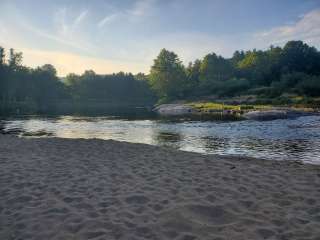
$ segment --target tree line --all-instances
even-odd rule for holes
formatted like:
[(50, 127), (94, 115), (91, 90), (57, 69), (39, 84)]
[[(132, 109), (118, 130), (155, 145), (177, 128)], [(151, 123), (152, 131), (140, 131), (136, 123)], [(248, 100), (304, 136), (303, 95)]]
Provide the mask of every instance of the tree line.
[(82, 75), (70, 74), (63, 78), (58, 78), (56, 69), (52, 65), (48, 64), (35, 68), (30, 68), (22, 65), (22, 53), (10, 49), (6, 58), (4, 48), (0, 47), (0, 113), (64, 113), (85, 112), (106, 113), (111, 110), (116, 110), (120, 107), (128, 107), (151, 106), (155, 103), (156, 98), (147, 81), (147, 77), (141, 73), (136, 75), (121, 72), (112, 74), (100, 75), (91, 70), (85, 71)]
[(273, 98), (278, 97), (284, 94), (294, 94), (313, 97), (320, 96), (320, 52), (315, 48), (309, 46), (301, 41), (288, 41), (283, 48), (271, 46), (268, 50), (236, 51), (231, 58), (226, 59), (213, 53), (207, 55), (201, 60), (196, 60), (184, 66), (177, 55), (173, 52), (163, 49), (155, 60), (150, 72), (149, 78), (152, 89), (156, 92), (161, 101), (170, 101), (178, 99), (199, 98), (206, 96), (227, 97), (246, 95), (250, 94), (267, 98)]
[(203, 59), (194, 61), (185, 66), (174, 52), (162, 49), (152, 65), (148, 75), (141, 73), (136, 75), (121, 72), (112, 74), (100, 75), (91, 70), (85, 71), (82, 75), (70, 74), (63, 78), (58, 78), (56, 69), (49, 64), (34, 68), (27, 67), (22, 64), (23, 54), (11, 48), (8, 55), (6, 56), (4, 48), (0, 47), (0, 113), (24, 112), (29, 113), (43, 113), (58, 112), (71, 113), (75, 109), (94, 109), (99, 112), (108, 107), (118, 108), (125, 106), (151, 106), (158, 102), (168, 102), (177, 100), (200, 99), (209, 96), (214, 96), (218, 98), (225, 98), (244, 95), (253, 95), (272, 99), (287, 94), (293, 94), (310, 97), (320, 97), (320, 53), (316, 48), (309, 46), (301, 41), (289, 41), (282, 47), (271, 47), (266, 50), (236, 51), (231, 58), (225, 58), (214, 53), (207, 54)]

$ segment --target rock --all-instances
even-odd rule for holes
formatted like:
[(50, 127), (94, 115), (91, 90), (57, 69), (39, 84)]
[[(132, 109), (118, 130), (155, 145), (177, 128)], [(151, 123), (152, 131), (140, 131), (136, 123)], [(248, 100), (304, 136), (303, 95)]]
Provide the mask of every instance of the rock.
[(288, 118), (288, 114), (287, 111), (279, 110), (267, 110), (265, 111), (253, 111), (243, 114), (243, 116), (245, 119), (254, 120), (261, 120), (261, 121), (265, 120), (269, 120), (282, 119)]
[(183, 104), (163, 104), (158, 106), (154, 109), (154, 111), (163, 116), (171, 116), (186, 115), (191, 114), (196, 112), (197, 111), (190, 106)]
[(317, 115), (320, 113), (316, 112), (313, 112), (301, 110), (292, 109), (288, 108), (280, 108), (276, 109), (267, 110), (255, 111), (251, 111), (244, 114), (243, 115), (244, 119), (254, 120), (258, 120), (262, 121), (266, 120), (285, 119), (292, 119), (297, 118), (303, 116)]

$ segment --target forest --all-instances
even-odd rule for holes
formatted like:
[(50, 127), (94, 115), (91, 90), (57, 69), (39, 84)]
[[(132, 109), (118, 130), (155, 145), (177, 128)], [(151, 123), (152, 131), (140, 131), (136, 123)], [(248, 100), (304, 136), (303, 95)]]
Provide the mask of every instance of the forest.
[(155, 60), (150, 72), (149, 81), (152, 88), (157, 94), (161, 101), (169, 101), (177, 99), (199, 98), (200, 99), (206, 96), (214, 96), (220, 98), (225, 98), (244, 95), (253, 95), (268, 99), (272, 99), (289, 94), (310, 97), (320, 96), (320, 52), (315, 48), (309, 46), (301, 41), (288, 41), (283, 48), (271, 46), (268, 50), (235, 51), (232, 58), (227, 59), (212, 53), (207, 55), (201, 60), (196, 60), (185, 67), (175, 53), (163, 49)]
[(272, 46), (266, 50), (235, 51), (231, 58), (225, 58), (214, 53), (210, 53), (203, 58), (194, 61), (185, 66), (174, 52), (162, 49), (154, 61), (148, 74), (135, 74), (121, 72), (112, 74), (100, 75), (91, 70), (86, 71), (80, 75), (71, 73), (65, 77), (59, 79), (55, 66), (47, 64), (33, 69), (22, 64), (23, 54), (11, 48), (7, 57), (4, 48), (0, 47), (0, 114), (21, 113), (65, 113), (88, 112), (105, 113), (111, 110), (145, 107), (151, 107), (157, 103), (166, 103), (181, 100), (201, 100), (209, 97), (226, 99), (238, 96), (255, 96), (259, 99), (278, 104), (290, 104), (291, 96), (310, 101), (320, 96), (320, 52), (314, 47), (309, 46), (301, 41), (289, 41), (282, 47), (276, 47)]
[(30, 68), (22, 65), (22, 53), (10, 49), (8, 57), (6, 59), (4, 49), (0, 48), (1, 59), (0, 64), (0, 113), (7, 114), (11, 113), (16, 114), (36, 113), (55, 114), (61, 114), (84, 113), (92, 114), (101, 113), (111, 113), (116, 112), (120, 107), (124, 111), (128, 111), (133, 108), (153, 106), (156, 100), (155, 94), (151, 90), (144, 74), (139, 74), (135, 75), (121, 72), (112, 74), (100, 75), (91, 70), (86, 71), (81, 75), (74, 74), (72, 73), (63, 78), (58, 78), (56, 69), (53, 65), (48, 64), (35, 68)]

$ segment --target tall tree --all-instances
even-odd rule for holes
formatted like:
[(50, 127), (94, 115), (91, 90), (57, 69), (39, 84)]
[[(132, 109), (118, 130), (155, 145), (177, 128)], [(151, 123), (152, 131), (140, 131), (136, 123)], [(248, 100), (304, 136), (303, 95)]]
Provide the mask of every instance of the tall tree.
[(234, 73), (234, 69), (231, 63), (227, 60), (220, 56), (218, 56), (214, 53), (205, 56), (201, 63), (200, 70), (200, 77), (199, 75), (200, 83), (200, 89), (201, 87), (203, 93), (205, 94), (209, 94), (214, 93), (215, 85), (232, 78), (232, 77)]
[(282, 71), (286, 73), (293, 72), (303, 72), (311, 74), (320, 74), (320, 55), (316, 48), (309, 46), (301, 41), (290, 41), (286, 43), (283, 49), (281, 63), (282, 67)]
[(0, 64), (1, 66), (5, 64), (5, 52), (4, 48), (0, 46)]
[(165, 49), (162, 49), (158, 57), (154, 60), (154, 64), (151, 68), (150, 75), (149, 77), (151, 86), (162, 100), (166, 100), (182, 98), (184, 93), (184, 89), (186, 81), (186, 76), (184, 68), (181, 62), (176, 54)]
[(15, 51), (12, 47), (9, 52), (9, 67), (13, 68), (11, 69), (16, 69), (18, 67), (22, 65), (22, 61), (23, 57), (22, 52), (15, 52)]
[(189, 95), (197, 95), (198, 88), (200, 79), (201, 67), (201, 61), (197, 59), (193, 62), (194, 63), (190, 62), (186, 69), (187, 80), (186, 85), (186, 90), (185, 88), (186, 93), (184, 94)]

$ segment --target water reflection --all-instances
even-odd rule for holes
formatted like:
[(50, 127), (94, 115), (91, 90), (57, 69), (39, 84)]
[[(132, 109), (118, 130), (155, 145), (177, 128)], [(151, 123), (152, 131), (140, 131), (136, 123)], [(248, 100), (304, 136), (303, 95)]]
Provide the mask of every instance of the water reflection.
[(163, 146), (167, 146), (172, 147), (176, 149), (180, 149), (181, 147), (181, 145), (184, 140), (181, 134), (172, 132), (162, 131), (155, 131), (153, 138), (155, 146), (156, 145)]
[(2, 121), (2, 127), (4, 132), (10, 132), (28, 137), (49, 137), (53, 136), (67, 138), (88, 138), (111, 139), (115, 140), (150, 144), (170, 147), (190, 151), (199, 152), (207, 154), (233, 154), (282, 160), (300, 160), (308, 162), (320, 163), (320, 128), (316, 126), (320, 123), (320, 116), (313, 116), (303, 117), (293, 120), (288, 120), (284, 119), (266, 122), (247, 121), (235, 122), (188, 122), (182, 121), (176, 122), (153, 120), (134, 120), (120, 119), (112, 117), (81, 117), (61, 116), (63, 117), (49, 118), (32, 117), (27, 119), (14, 119)]
[(229, 143), (230, 139), (226, 138), (221, 138), (214, 136), (206, 136), (201, 138), (201, 143), (203, 146), (205, 148), (211, 151), (211, 152), (215, 152), (221, 150), (219, 149), (224, 149), (229, 147)]
[(155, 137), (156, 140), (160, 143), (165, 143), (169, 142), (174, 143), (182, 141), (182, 139), (181, 135), (177, 133), (163, 132), (160, 131), (159, 133), (158, 131)]

